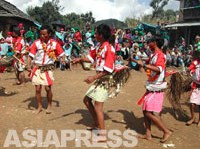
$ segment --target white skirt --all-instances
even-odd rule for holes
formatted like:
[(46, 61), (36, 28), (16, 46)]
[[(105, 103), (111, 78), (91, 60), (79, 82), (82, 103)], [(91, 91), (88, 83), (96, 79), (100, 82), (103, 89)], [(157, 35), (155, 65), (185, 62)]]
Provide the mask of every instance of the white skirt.
[(190, 98), (190, 103), (197, 104), (195, 105), (200, 105), (200, 89), (197, 88), (193, 90), (191, 95)]

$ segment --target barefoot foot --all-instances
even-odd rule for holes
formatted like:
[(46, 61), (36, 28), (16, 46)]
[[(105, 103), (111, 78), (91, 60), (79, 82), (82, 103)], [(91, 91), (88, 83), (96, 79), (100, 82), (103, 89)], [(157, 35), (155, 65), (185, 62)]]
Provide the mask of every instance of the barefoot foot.
[(52, 112), (51, 106), (50, 108), (49, 106), (46, 110), (46, 114), (51, 114)]
[(42, 107), (38, 107), (40, 108), (36, 108), (38, 109), (33, 111), (34, 114), (38, 114), (43, 111), (43, 108)]
[(172, 134), (172, 132), (170, 131), (165, 133), (164, 132), (163, 139), (160, 140), (161, 143), (163, 143), (167, 141)]
[(97, 130), (98, 130), (98, 127), (94, 126), (90, 126), (92, 127), (86, 127), (86, 130), (90, 131)]
[(152, 138), (152, 137), (146, 134), (145, 135), (139, 134), (135, 137), (137, 137), (141, 139), (151, 140)]
[(106, 142), (107, 140), (106, 136), (104, 135), (99, 135), (97, 136), (93, 136), (92, 138), (92, 142)]
[(187, 127), (188, 126), (194, 123), (195, 123), (195, 118), (192, 118), (192, 119), (186, 122)]
[(200, 128), (200, 119), (197, 123), (197, 127)]

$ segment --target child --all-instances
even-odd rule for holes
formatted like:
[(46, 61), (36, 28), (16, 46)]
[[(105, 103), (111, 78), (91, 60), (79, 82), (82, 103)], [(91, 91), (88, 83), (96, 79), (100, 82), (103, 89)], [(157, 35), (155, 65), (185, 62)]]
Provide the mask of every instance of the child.
[[(193, 60), (190, 66), (189, 67), (190, 72), (192, 76), (193, 81), (192, 84), (192, 93), (190, 97), (190, 105), (191, 119), (185, 124), (189, 126), (190, 125), (195, 122), (195, 119), (196, 121), (194, 110), (195, 112), (195, 108), (198, 104), (199, 109), (200, 107), (200, 52), (198, 51), (194, 51), (193, 56)], [(200, 126), (200, 110), (199, 112), (199, 119), (197, 125), (199, 128)]]
[(115, 65), (124, 65), (123, 59), (120, 55), (116, 55)]
[[(91, 50), (89, 55), (85, 58), (77, 58), (72, 60), (73, 63), (83, 62), (87, 61), (87, 62), (91, 61), (92, 63), (96, 63), (96, 70), (97, 74), (93, 76), (89, 76), (84, 80), (88, 85), (96, 80), (99, 80), (104, 76), (111, 74), (114, 70), (115, 56), (115, 50), (108, 41), (111, 36), (111, 30), (108, 25), (102, 24), (96, 28), (95, 36), (96, 40), (100, 43), (96, 46), (96, 48)], [(104, 103), (108, 98), (108, 89), (101, 86), (101, 84), (99, 85), (92, 85), (86, 93), (86, 94), (83, 100), (85, 104), (93, 118), (94, 122), (94, 126), (92, 127), (96, 128), (95, 127), (99, 129), (99, 136), (97, 140), (92, 140), (95, 141), (106, 141), (106, 137), (104, 131), (105, 128), (104, 123), (104, 116), (103, 107)], [(92, 99), (94, 101), (94, 105), (92, 101)]]
[(64, 63), (60, 62), (60, 69), (63, 70), (67, 69), (71, 70), (70, 63), (71, 59), (72, 45), (68, 40), (63, 47), (63, 48), (65, 55), (65, 62)]
[(25, 68), (24, 57), (23, 53), (25, 48), (25, 42), (21, 35), (20, 30), (18, 27), (15, 27), (13, 30), (12, 35), (16, 40), (15, 44), (14, 42), (14, 47), (15, 57), (14, 55), (15, 61), (14, 65), (15, 69), (16, 77), (17, 79), (16, 84), (19, 85), (23, 84), (24, 86), (25, 82), (25, 72), (24, 74)]

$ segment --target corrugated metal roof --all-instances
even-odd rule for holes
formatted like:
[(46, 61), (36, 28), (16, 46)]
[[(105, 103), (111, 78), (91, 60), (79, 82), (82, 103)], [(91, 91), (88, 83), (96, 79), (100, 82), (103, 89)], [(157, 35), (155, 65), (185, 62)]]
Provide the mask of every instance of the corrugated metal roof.
[(176, 27), (180, 27), (193, 26), (200, 26), (200, 22), (179, 22), (171, 24), (165, 26), (165, 28), (171, 28)]

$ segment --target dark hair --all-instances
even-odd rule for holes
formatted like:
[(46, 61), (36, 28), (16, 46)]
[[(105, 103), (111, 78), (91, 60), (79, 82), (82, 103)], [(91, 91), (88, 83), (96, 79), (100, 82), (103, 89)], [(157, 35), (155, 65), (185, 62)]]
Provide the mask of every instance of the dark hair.
[(193, 51), (192, 58), (194, 60), (200, 60), (200, 52), (198, 51)]
[(148, 40), (147, 43), (154, 42), (156, 42), (156, 44), (160, 49), (162, 47), (164, 43), (164, 39), (160, 37), (154, 36)]
[(107, 41), (110, 39), (111, 35), (111, 30), (109, 26), (105, 24), (101, 24), (97, 26), (96, 30), (98, 34), (103, 36), (103, 38)]
[(18, 27), (14, 27), (13, 30), (14, 34), (15, 32), (19, 37), (21, 35), (20, 30)]
[(48, 34), (53, 34), (54, 31), (53, 30), (51, 26), (47, 25), (43, 25), (40, 29), (41, 30), (47, 30)]
[(109, 43), (114, 46), (112, 47), (115, 47), (115, 35), (114, 34), (110, 36), (112, 37), (109, 38)]

